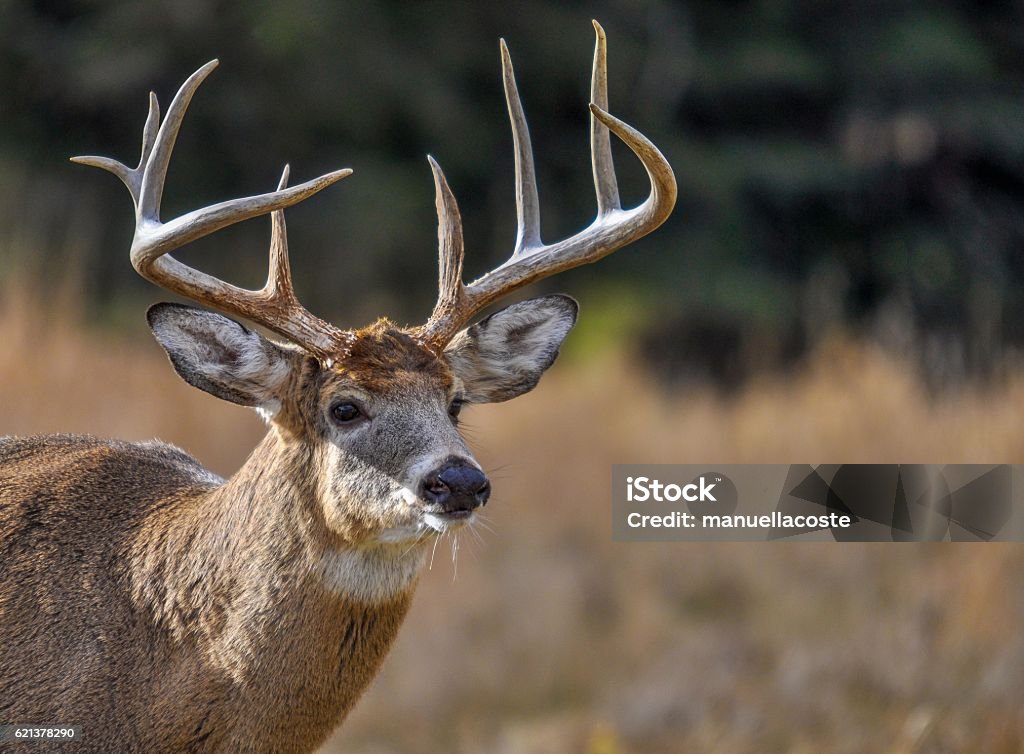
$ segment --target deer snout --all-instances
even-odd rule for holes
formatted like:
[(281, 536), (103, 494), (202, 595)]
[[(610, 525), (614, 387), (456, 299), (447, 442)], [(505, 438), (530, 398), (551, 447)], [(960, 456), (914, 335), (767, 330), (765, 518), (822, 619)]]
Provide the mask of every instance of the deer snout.
[(424, 477), (420, 490), (422, 498), (430, 504), (439, 506), (444, 513), (456, 515), (468, 515), (476, 508), (486, 503), (490, 495), (491, 487), (488, 479), (481, 470), (460, 459), (447, 462)]

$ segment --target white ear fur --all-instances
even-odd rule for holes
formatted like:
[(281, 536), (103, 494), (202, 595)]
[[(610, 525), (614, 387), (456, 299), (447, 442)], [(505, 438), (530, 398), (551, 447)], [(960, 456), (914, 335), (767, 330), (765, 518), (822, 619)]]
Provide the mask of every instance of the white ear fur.
[(280, 409), (280, 393), (285, 387), (296, 359), (296, 354), (268, 340), (228, 318), (210, 311), (178, 304), (161, 303), (149, 308), (147, 318), (154, 336), (167, 353), (176, 372), (188, 383), (217, 397), (238, 404), (256, 408), (267, 421)]
[(576, 321), (578, 306), (574, 299), (564, 295), (554, 295), (521, 302), (503, 309), (456, 335), (445, 351), (450, 366), (465, 384), (467, 402), (484, 403), (505, 401), (532, 390), (544, 372), (556, 359), (562, 342)]

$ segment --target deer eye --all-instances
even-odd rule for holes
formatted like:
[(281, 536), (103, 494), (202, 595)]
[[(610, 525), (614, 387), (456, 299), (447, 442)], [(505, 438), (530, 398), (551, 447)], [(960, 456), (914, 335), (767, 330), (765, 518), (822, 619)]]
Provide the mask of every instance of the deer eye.
[(463, 406), (464, 400), (459, 398), (452, 401), (449, 407), (448, 412), (450, 417), (454, 423), (458, 423), (458, 418)]
[(334, 405), (331, 409), (331, 415), (336, 422), (344, 424), (352, 422), (364, 416), (359, 406), (351, 402), (342, 402)]

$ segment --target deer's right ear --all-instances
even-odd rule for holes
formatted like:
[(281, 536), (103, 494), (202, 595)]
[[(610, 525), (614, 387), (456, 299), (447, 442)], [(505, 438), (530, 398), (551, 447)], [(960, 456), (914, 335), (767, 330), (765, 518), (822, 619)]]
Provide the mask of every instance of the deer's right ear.
[(282, 392), (301, 357), (299, 352), (288, 350), (220, 314), (182, 304), (160, 303), (151, 306), (147, 312), (147, 319), (154, 336), (167, 353), (176, 372), (188, 383), (226, 401), (257, 408), (269, 418), (280, 408)]

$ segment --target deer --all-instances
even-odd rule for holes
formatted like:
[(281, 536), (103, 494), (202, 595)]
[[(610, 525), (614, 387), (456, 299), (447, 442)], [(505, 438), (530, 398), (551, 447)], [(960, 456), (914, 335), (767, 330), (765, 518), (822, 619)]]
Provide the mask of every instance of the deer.
[[(462, 406), (507, 401), (534, 389), (577, 320), (578, 304), (567, 295), (548, 295), (512, 304), (474, 322), (485, 309), (530, 283), (602, 258), (658, 228), (673, 211), (678, 188), (669, 163), (650, 139), (608, 112), (606, 37), (597, 21), (589, 110), (592, 167), (597, 199), (597, 219), (573, 236), (546, 245), (541, 239), (538, 192), (531, 142), (507, 46), (500, 41), (503, 84), (513, 136), (517, 235), (509, 260), (467, 285), (463, 281), (464, 242), (459, 208), (439, 164), (428, 156), (435, 186), (439, 268), (438, 298), (425, 324), (402, 328), (385, 317), (361, 329), (343, 329), (317, 317), (299, 303), (293, 288), (283, 211), (352, 174), (343, 168), (290, 188), (287, 166), (274, 192), (220, 202), (162, 222), (159, 210), (172, 151), (191, 97), (219, 62), (208, 62), (183, 83), (162, 120), (156, 96), (151, 93), (138, 167), (95, 155), (71, 159), (113, 173), (128, 187), (136, 212), (129, 260), (143, 278), (196, 304), (156, 303), (147, 312), (148, 325), (178, 375), (188, 384), (223, 400), (259, 411), (268, 433), (234, 475), (224, 480), (173, 445), (59, 435), (0, 440), (0, 723), (80, 724), (82, 750), (148, 752), (310, 752), (340, 725), (379, 670), (408, 610), (432, 540), (471, 524), (490, 497), (491, 483), (459, 433)], [(261, 290), (243, 289), (184, 264), (170, 253), (227, 226), (270, 214), (269, 278)], [(640, 205), (623, 210), (612, 160), (610, 133), (626, 144), (646, 169), (651, 191)], [(269, 331), (267, 336), (238, 322), (239, 318)]]

